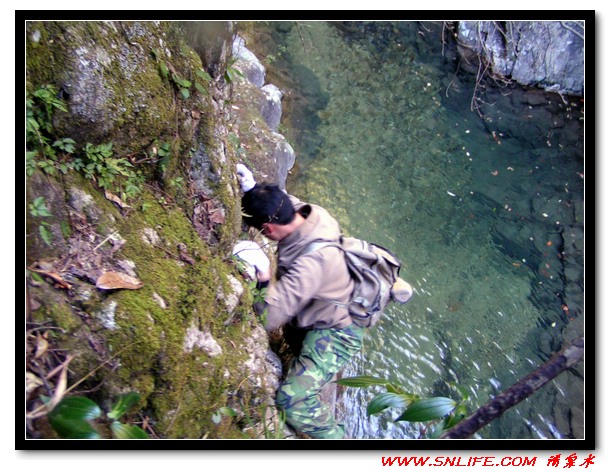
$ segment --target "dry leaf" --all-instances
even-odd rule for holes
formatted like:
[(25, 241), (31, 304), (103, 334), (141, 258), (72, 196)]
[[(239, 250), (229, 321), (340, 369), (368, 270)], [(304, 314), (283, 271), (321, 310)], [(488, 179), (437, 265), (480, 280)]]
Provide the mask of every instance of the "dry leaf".
[(26, 268), (31, 271), (39, 273), (52, 279), (56, 282), (55, 287), (60, 287), (66, 289), (70, 289), (73, 287), (63, 279), (58, 273), (44, 270), (42, 269), (30, 268)]
[(115, 203), (121, 208), (129, 208), (132, 206), (130, 206), (125, 203), (117, 196), (113, 194), (109, 191), (105, 189), (105, 197), (109, 200)]
[(106, 290), (119, 289), (140, 289), (144, 284), (138, 279), (123, 273), (113, 272), (106, 272), (99, 277), (96, 282), (96, 288)]
[(43, 356), (46, 352), (48, 348), (49, 344), (46, 338), (42, 335), (38, 334), (37, 337), (36, 347), (36, 351), (34, 356), (35, 360)]
[(61, 373), (55, 388), (54, 394), (51, 400), (46, 406), (51, 410), (61, 401), (65, 394), (67, 389), (67, 381), (68, 365), (75, 356), (69, 355), (66, 359), (62, 366)]
[(27, 373), (26, 371), (26, 390), (27, 394), (29, 394), (44, 384), (43, 379), (42, 381), (39, 377), (32, 373), (28, 371)]

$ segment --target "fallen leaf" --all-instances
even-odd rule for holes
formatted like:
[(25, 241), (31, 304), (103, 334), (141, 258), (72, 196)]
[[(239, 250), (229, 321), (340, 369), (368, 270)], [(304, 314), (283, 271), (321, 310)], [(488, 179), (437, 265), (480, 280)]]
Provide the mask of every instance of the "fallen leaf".
[(55, 287), (60, 287), (66, 289), (70, 289), (73, 287), (63, 279), (58, 273), (41, 269), (31, 268), (26, 268), (31, 271), (39, 273), (50, 278), (56, 282)]
[(132, 206), (130, 206), (125, 203), (117, 196), (113, 194), (109, 191), (105, 189), (105, 197), (109, 200), (115, 203), (121, 208), (129, 208)]
[(53, 396), (51, 400), (47, 405), (48, 409), (53, 409), (61, 400), (64, 396), (66, 392), (67, 388), (67, 381), (68, 365), (75, 356), (69, 355), (66, 359), (62, 365), (60, 376), (57, 382), (55, 391)]
[(36, 349), (35, 353), (34, 358), (37, 359), (43, 356), (46, 352), (48, 348), (49, 344), (47, 340), (44, 335), (37, 334)]
[(39, 377), (32, 373), (28, 371), (27, 373), (26, 371), (26, 391), (28, 395), (32, 392), (37, 388), (43, 385), (44, 385), (44, 383)]
[(113, 272), (106, 272), (99, 277), (96, 282), (96, 288), (105, 290), (122, 289), (131, 289), (133, 290), (141, 288), (143, 284), (140, 280), (136, 278), (123, 273)]

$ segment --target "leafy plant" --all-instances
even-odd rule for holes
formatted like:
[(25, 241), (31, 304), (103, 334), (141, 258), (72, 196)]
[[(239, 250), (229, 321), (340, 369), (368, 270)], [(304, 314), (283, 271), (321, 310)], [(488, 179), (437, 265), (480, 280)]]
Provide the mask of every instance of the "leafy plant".
[(191, 81), (179, 77), (176, 73), (172, 73), (171, 77), (174, 82), (178, 87), (180, 93), (183, 99), (187, 99), (191, 96), (189, 90), (192, 85)]
[(242, 72), (234, 67), (233, 68), (234, 63), (235, 65), (236, 59), (231, 59), (227, 66), (224, 76), (227, 81), (227, 82), (232, 83), (235, 79), (235, 78), (239, 76), (242, 77), (244, 76)]
[(182, 177), (175, 177), (169, 181), (170, 186), (174, 188), (181, 188), (184, 183), (184, 178)]
[[(53, 130), (52, 119), (54, 110), (58, 109), (67, 113), (67, 108), (63, 101), (56, 97), (58, 91), (51, 85), (44, 85), (31, 94), (26, 97), (26, 143), (27, 147), (26, 160), (26, 170), (28, 177), (33, 174), (37, 165), (44, 171), (49, 174), (53, 174), (56, 168), (55, 163), (57, 159), (56, 151), (52, 144), (52, 134)], [(40, 157), (43, 159), (38, 162), (36, 157)]]
[(59, 402), (47, 416), (50, 424), (62, 439), (98, 439), (103, 437), (99, 429), (102, 425), (107, 425), (113, 437), (119, 439), (149, 439), (148, 435), (140, 426), (120, 423), (119, 419), (141, 399), (137, 392), (130, 392), (119, 396), (108, 413), (104, 417), (101, 408), (93, 401), (85, 397), (66, 397)]
[(393, 422), (407, 421), (412, 422), (421, 422), (436, 421), (426, 437), (434, 438), (439, 436), (442, 432), (458, 423), (467, 415), (467, 407), (463, 402), (469, 398), (466, 390), (456, 384), (452, 384), (460, 393), (463, 401), (457, 402), (447, 397), (441, 397), (423, 398), (415, 394), (405, 392), (399, 386), (384, 379), (372, 376), (356, 376), (337, 380), (338, 384), (350, 387), (365, 387), (377, 385), (385, 386), (386, 392), (380, 393), (374, 396), (367, 406), (367, 417), (379, 413), (389, 408), (404, 408), (404, 410)]
[(171, 156), (171, 144), (167, 142), (161, 142), (155, 147), (156, 153), (159, 159), (159, 166), (162, 172), (165, 172), (169, 163)]
[(139, 176), (133, 169), (133, 165), (125, 158), (116, 158), (113, 156), (112, 143), (94, 145), (87, 143), (84, 149), (85, 155), (85, 159), (76, 161), (75, 167), (81, 168), (87, 178), (95, 180), (99, 186), (105, 189), (111, 189), (120, 194), (123, 200), (134, 196), (140, 192), (139, 180)]
[(220, 408), (212, 414), (212, 421), (216, 424), (220, 424), (221, 421), (223, 416), (230, 417), (236, 417), (237, 413), (232, 408), (224, 406)]
[[(40, 196), (33, 200), (31, 204), (29, 204), (30, 214), (34, 217), (40, 218), (45, 217), (51, 217), (52, 215), (45, 203), (44, 197)], [(39, 233), (41, 237), (46, 244), (50, 246), (52, 239), (52, 235), (49, 229), (49, 224), (44, 221), (40, 221), (39, 229)]]
[[(212, 78), (208, 73), (201, 69), (197, 69), (195, 73), (196, 73), (197, 77), (198, 77), (204, 81), (207, 86), (212, 79)], [(196, 81), (194, 86), (198, 91), (204, 95), (208, 95), (208, 92), (204, 85), (203, 86), (200, 82)]]

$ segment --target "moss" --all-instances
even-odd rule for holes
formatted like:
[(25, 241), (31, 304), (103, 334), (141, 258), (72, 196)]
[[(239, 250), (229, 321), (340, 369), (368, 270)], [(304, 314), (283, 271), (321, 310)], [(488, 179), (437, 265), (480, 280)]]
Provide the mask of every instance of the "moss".
[[(165, 207), (148, 194), (144, 198), (148, 208), (143, 212), (136, 212), (119, 224), (117, 228), (126, 241), (120, 254), (135, 262), (137, 274), (144, 284), (141, 289), (110, 294), (118, 304), (116, 317), (118, 329), (109, 336), (114, 354), (119, 353), (121, 367), (116, 370), (114, 381), (119, 383), (146, 384), (147, 389), (138, 389), (160, 420), (158, 431), (170, 437), (199, 438), (207, 432), (215, 431), (215, 425), (210, 421), (213, 413), (227, 403), (226, 389), (236, 388), (243, 379), (238, 375), (245, 358), (245, 353), (233, 346), (243, 333), (241, 326), (225, 328), (226, 312), (217, 299), (218, 290), (228, 291), (227, 275), (235, 271), (223, 258), (211, 254), (208, 246), (200, 240), (183, 211), (175, 206)], [(193, 324), (201, 330), (209, 330), (226, 353), (211, 359), (203, 352), (196, 349), (191, 353), (184, 353), (183, 345), (186, 329)], [(148, 245), (141, 238), (142, 228), (152, 226), (160, 236), (161, 246)], [(179, 252), (175, 247), (181, 242), (196, 261), (193, 266), (179, 260)], [(164, 309), (152, 298), (155, 293), (165, 301), (169, 308)], [(228, 382), (223, 376), (225, 370), (230, 371)], [(154, 377), (154, 387), (148, 386)]]
[(81, 327), (82, 323), (80, 319), (72, 310), (68, 302), (63, 293), (52, 293), (48, 292), (48, 286), (46, 294), (36, 293), (36, 296), (42, 299), (44, 304), (33, 312), (33, 321), (40, 324), (51, 321), (52, 325), (57, 327), (66, 333), (70, 333)]
[[(92, 22), (86, 25), (55, 22), (28, 25), (28, 31), (41, 30), (39, 42), (28, 42), (28, 86), (59, 82), (58, 70), (68, 70), (70, 57), (65, 53), (77, 43), (90, 44), (108, 51), (115, 45), (131, 48), (144, 66), (128, 85), (117, 60), (103, 67), (105, 90), (117, 99), (108, 107), (116, 128), (107, 137), (116, 144), (115, 155), (128, 148), (142, 151), (142, 146), (157, 139), (171, 141), (173, 157), (161, 181), (157, 181), (156, 162), (143, 169), (148, 179), (141, 186), (142, 194), (127, 202), (133, 207), (122, 210), (108, 200), (92, 182), (75, 173), (67, 174), (57, 186), (65, 204), (71, 187), (79, 187), (93, 197), (92, 210), (87, 215), (88, 228), (96, 234), (86, 241), (90, 249), (116, 231), (126, 243), (114, 252), (108, 242), (96, 248), (105, 261), (96, 268), (111, 269), (118, 261), (127, 259), (135, 263), (135, 272), (144, 285), (140, 289), (103, 291), (87, 286), (95, 294), (88, 302), (79, 302), (49, 287), (45, 290), (43, 306), (33, 314), (37, 321), (50, 321), (61, 329), (52, 333), (59, 347), (77, 355), (71, 366), (70, 384), (91, 373), (86, 386), (99, 390), (99, 396), (104, 400), (131, 389), (143, 396), (142, 409), (149, 413), (158, 436), (170, 438), (245, 438), (240, 429), (261, 414), (250, 403), (254, 399), (250, 381), (244, 374), (244, 362), (248, 359), (242, 341), (251, 334), (250, 294), (247, 288), (229, 326), (224, 300), (231, 292), (230, 275), (239, 277), (230, 255), (230, 248), (240, 232), (242, 215), (232, 170), (237, 160), (237, 152), (226, 144), (221, 119), (216, 117), (211, 97), (194, 92), (188, 100), (177, 99), (175, 86), (159, 74), (158, 65), (138, 35), (138, 23)], [(171, 187), (168, 181), (179, 176), (188, 182), (191, 149), (202, 145), (220, 155), (213, 162), (214, 170), (221, 175), (217, 183), (211, 184), (214, 198), (225, 209), (225, 223), (216, 225), (219, 243), (212, 247), (201, 239), (192, 224), (193, 198), (188, 185)], [(179, 31), (162, 25), (154, 33), (154, 41), (163, 38), (171, 52), (171, 63), (188, 80), (194, 79), (195, 69), (204, 68), (200, 58), (179, 39)], [(224, 352), (214, 358), (196, 347), (191, 353), (184, 350), (185, 331), (191, 326), (210, 332)], [(96, 311), (111, 301), (116, 303), (115, 318), (116, 328), (107, 329), (95, 317)], [(218, 425), (211, 418), (223, 406), (248, 410), (244, 418), (224, 417)], [(154, 230), (161, 241), (156, 245), (148, 243), (143, 236), (145, 228)], [(145, 98), (150, 107), (135, 111)], [(64, 48), (55, 47), (59, 42), (72, 44)]]

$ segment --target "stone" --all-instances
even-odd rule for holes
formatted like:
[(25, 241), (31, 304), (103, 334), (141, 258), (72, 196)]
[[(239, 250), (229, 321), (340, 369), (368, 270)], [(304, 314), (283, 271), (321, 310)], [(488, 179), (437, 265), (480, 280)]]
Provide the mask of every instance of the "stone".
[(187, 329), (184, 341), (183, 348), (184, 352), (188, 353), (192, 353), (195, 348), (202, 350), (211, 357), (215, 357), (223, 353), (221, 346), (218, 343), (213, 337), (209, 331), (202, 331), (194, 326), (192, 326)]
[(266, 70), (255, 55), (255, 54), (246, 48), (244, 39), (236, 35), (232, 48), (233, 56), (236, 60), (234, 67), (241, 71), (247, 80), (255, 86), (261, 88), (264, 84)]
[(276, 131), (280, 123), (282, 112), (281, 100), (283, 95), (277, 86), (271, 84), (267, 84), (260, 89), (264, 92), (266, 98), (261, 106), (261, 114), (266, 123), (272, 131)]

